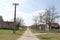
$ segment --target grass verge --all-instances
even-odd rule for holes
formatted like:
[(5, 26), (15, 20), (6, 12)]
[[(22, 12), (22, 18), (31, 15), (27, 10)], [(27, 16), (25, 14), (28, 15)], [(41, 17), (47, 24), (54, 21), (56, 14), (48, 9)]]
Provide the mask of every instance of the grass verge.
[(15, 33), (14, 35), (12, 30), (0, 30), (0, 40), (16, 40), (23, 34), (26, 29), (22, 29), (22, 28), (18, 30), (17, 29), (16, 34)]
[(60, 33), (50, 33), (46, 34), (36, 35), (39, 39), (46, 40), (60, 40)]
[[(54, 32), (48, 31), (42, 31), (34, 29), (31, 29), (32, 33), (37, 34), (39, 35), (35, 35), (38, 36), (36, 37), (42, 40), (60, 40), (60, 33), (59, 32), (55, 32), (54, 30)], [(40, 33), (41, 34), (39, 34), (39, 33)], [(47, 34), (44, 34), (45, 33)]]

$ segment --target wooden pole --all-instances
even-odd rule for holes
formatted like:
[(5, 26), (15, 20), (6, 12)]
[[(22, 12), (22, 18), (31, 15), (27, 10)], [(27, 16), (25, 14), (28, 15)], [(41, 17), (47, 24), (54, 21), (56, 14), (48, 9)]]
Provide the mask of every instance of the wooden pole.
[(16, 31), (16, 6), (19, 4), (17, 3), (13, 3), (14, 7), (15, 5), (14, 9), (15, 7), (14, 12), (14, 25), (13, 32), (15, 35)]

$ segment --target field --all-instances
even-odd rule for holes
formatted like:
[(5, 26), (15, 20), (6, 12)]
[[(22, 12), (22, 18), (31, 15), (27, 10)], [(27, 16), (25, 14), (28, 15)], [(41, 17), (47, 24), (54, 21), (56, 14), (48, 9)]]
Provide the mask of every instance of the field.
[(15, 35), (14, 33), (13, 35), (13, 31), (11, 30), (0, 30), (0, 40), (15, 40), (19, 38), (24, 32), (26, 29), (19, 29), (21, 30), (17, 30)]

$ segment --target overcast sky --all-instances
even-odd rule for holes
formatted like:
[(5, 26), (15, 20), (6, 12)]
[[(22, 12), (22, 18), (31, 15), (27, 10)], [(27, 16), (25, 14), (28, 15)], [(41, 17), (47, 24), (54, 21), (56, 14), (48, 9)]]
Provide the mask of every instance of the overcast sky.
[(17, 7), (17, 17), (22, 18), (23, 18), (26, 25), (30, 25), (34, 23), (33, 22), (32, 19), (33, 21), (33, 16), (37, 16), (39, 12), (44, 12), (44, 8), (45, 9), (54, 5), (58, 13), (59, 12), (60, 14), (60, 0), (0, 0), (0, 15), (4, 17), (2, 18), (6, 21), (9, 21), (14, 18), (14, 6), (12, 4), (16, 2), (16, 3), (20, 3), (19, 4)]

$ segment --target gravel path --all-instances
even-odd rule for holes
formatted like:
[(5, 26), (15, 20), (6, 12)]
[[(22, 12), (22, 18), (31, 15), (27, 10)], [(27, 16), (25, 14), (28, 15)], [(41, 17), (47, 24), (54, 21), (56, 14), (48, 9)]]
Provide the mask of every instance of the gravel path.
[(32, 33), (28, 28), (23, 35), (19, 38), (16, 40), (40, 40), (33, 34)]

